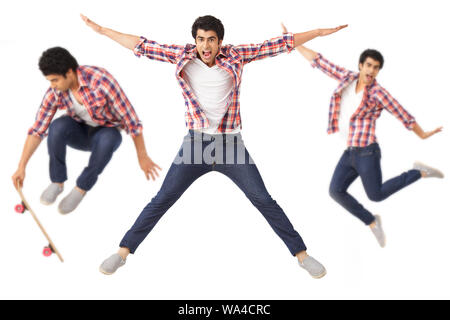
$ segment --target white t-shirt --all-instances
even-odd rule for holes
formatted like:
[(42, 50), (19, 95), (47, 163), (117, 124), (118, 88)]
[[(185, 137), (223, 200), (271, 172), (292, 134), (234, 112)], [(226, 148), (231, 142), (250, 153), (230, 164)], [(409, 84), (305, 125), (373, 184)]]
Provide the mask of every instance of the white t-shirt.
[(73, 107), (75, 111), (75, 114), (84, 121), (85, 121), (86, 124), (90, 126), (95, 127), (99, 126), (98, 124), (93, 121), (88, 111), (85, 106), (79, 103), (76, 99), (71, 90), (69, 90), (71, 100), (72, 100)]
[[(233, 84), (233, 80), (230, 74), (216, 65), (209, 67), (199, 59), (197, 58), (188, 63), (183, 69), (183, 77), (188, 83), (196, 97), (210, 124), (208, 128), (197, 130), (205, 133), (212, 134), (220, 133), (217, 130), (229, 106)], [(241, 128), (237, 128), (228, 133), (238, 133)]]
[(339, 119), (339, 128), (340, 136), (347, 142), (349, 132), (350, 120), (352, 116), (357, 109), (360, 105), (363, 97), (364, 90), (362, 90), (358, 93), (356, 93), (356, 88), (357, 80), (354, 80), (351, 84), (342, 91), (341, 95), (341, 99)]

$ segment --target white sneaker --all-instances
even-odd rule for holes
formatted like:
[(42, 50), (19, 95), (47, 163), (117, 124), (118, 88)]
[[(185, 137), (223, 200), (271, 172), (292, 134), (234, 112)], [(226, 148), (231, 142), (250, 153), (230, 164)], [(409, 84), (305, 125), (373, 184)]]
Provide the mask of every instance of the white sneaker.
[(116, 272), (117, 269), (122, 266), (125, 265), (126, 261), (127, 260), (123, 260), (121, 256), (117, 253), (111, 256), (102, 263), (100, 267), (100, 272), (107, 275), (111, 275)]
[(440, 171), (437, 169), (431, 167), (420, 162), (415, 162), (413, 166), (413, 168), (422, 172), (426, 174), (425, 175), (424, 177), (429, 177), (444, 178), (444, 174)]
[(386, 243), (386, 240), (384, 232), (382, 228), (381, 218), (379, 215), (375, 215), (375, 227), (371, 228), (372, 231), (379, 244), (382, 248), (384, 248)]
[(62, 187), (57, 183), (51, 183), (44, 191), (41, 196), (40, 198), (40, 202), (45, 205), (50, 205), (55, 202), (55, 201), (59, 194), (63, 193), (64, 188)]
[(58, 209), (61, 214), (67, 214), (71, 212), (76, 209), (76, 208), (80, 203), (84, 197), (86, 195), (84, 195), (79, 191), (75, 188), (66, 196), (66, 197), (62, 199), (58, 206)]
[(319, 262), (312, 257), (311, 256), (307, 256), (301, 263), (299, 260), (299, 266), (307, 271), (313, 278), (317, 279), (321, 278), (326, 275), (326, 270), (324, 266)]

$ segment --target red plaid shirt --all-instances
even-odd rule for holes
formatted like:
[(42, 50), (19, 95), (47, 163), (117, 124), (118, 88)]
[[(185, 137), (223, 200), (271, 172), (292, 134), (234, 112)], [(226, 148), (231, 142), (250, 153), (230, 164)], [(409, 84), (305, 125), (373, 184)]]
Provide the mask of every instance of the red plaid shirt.
[[(110, 127), (119, 127), (123, 129), (134, 137), (142, 134), (142, 125), (131, 104), (121, 88), (112, 75), (102, 68), (90, 66), (80, 66), (77, 70), (77, 74), (80, 87), (78, 91), (82, 101), (93, 121), (101, 126)], [(69, 91), (63, 92), (49, 88), (46, 93), (37, 114), (35, 124), (29, 129), (28, 134), (38, 136), (44, 138), (49, 125), (58, 109), (66, 109), (69, 116), (80, 122), (83, 122), (75, 113)]]
[[(216, 58), (216, 64), (230, 74), (233, 80), (233, 89), (230, 95), (227, 111), (224, 116), (217, 130), (222, 133), (230, 132), (237, 128), (241, 128), (240, 107), (239, 96), (243, 66), (247, 63), (269, 57), (275, 56), (281, 53), (290, 52), (294, 47), (294, 41), (292, 33), (285, 33), (283, 36), (271, 39), (260, 44), (240, 45), (239, 46), (227, 45), (222, 46)], [(182, 89), (182, 92), (187, 108), (185, 115), (186, 126), (190, 129), (199, 129), (208, 128), (209, 124), (208, 120), (192, 90), (183, 77), (183, 67), (190, 61), (196, 58), (197, 54), (196, 46), (191, 44), (183, 46), (177, 45), (163, 45), (145, 38), (141, 36), (141, 40), (134, 49), (135, 56), (145, 56), (151, 59), (176, 64), (176, 77)]]
[[(414, 118), (391, 96), (387, 90), (382, 87), (375, 80), (371, 85), (365, 87), (361, 103), (353, 114), (350, 120), (349, 135), (347, 141), (347, 146), (358, 147), (364, 147), (376, 142), (377, 140), (375, 135), (376, 121), (380, 116), (383, 109), (387, 110), (403, 123), (406, 128), (410, 130), (416, 122)], [(339, 129), (338, 125), (340, 109), (341, 95), (342, 91), (354, 81), (358, 80), (360, 74), (345, 69), (334, 64), (323, 58), (321, 54), (317, 54), (319, 55), (313, 60), (312, 65), (334, 79), (339, 81), (339, 85), (334, 92), (330, 102), (328, 132), (329, 134), (337, 132)]]

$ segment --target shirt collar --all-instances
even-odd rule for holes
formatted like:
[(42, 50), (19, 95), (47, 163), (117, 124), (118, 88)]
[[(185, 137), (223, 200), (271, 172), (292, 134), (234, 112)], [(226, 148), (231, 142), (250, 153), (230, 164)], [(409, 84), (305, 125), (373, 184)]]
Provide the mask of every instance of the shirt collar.
[(88, 83), (84, 73), (81, 68), (82, 67), (78, 67), (77, 70), (77, 77), (79, 82), (80, 88), (83, 87), (87, 87), (88, 85)]
[[(374, 80), (371, 84), (366, 87), (368, 91), (369, 90), (370, 90), (376, 86), (378, 86), (377, 80), (375, 78)], [(360, 73), (355, 73), (353, 79), (353, 81), (357, 81), (359, 79)]]
[(376, 86), (378, 86), (377, 80), (375, 78), (374, 80), (370, 86), (368, 86), (368, 88), (369, 90), (375, 87)]

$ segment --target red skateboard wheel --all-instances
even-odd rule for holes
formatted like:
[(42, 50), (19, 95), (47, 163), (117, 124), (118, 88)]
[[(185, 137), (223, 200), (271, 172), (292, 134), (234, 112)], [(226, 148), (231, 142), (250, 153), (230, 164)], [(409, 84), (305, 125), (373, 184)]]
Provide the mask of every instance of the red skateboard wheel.
[(45, 247), (43, 251), (43, 255), (47, 257), (50, 257), (52, 255), (52, 251), (50, 247)]
[(24, 213), (25, 209), (25, 206), (22, 204), (18, 204), (15, 206), (15, 210), (16, 212), (21, 214)]

